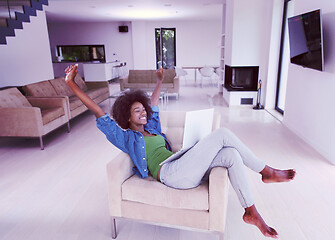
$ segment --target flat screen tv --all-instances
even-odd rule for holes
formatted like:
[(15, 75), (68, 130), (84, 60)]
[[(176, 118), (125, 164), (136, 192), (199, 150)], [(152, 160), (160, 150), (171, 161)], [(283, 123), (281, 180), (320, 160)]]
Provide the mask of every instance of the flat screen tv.
[(318, 70), (323, 72), (324, 68), (323, 41), (322, 27), (321, 14), (321, 10), (316, 10), (314, 11), (295, 16), (288, 19), (289, 38), (290, 48), (290, 57), (291, 63)]

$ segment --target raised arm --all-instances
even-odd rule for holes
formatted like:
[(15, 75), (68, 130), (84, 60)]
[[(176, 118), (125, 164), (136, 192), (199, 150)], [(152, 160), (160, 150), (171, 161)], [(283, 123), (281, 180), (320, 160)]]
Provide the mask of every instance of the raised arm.
[(162, 67), (160, 69), (156, 71), (157, 81), (154, 91), (151, 97), (151, 106), (157, 106), (159, 104), (159, 100), (162, 84), (164, 77), (164, 71)]
[(74, 80), (75, 77), (78, 72), (77, 67), (78, 67), (77, 63), (76, 65), (72, 65), (67, 67), (65, 71), (66, 76), (65, 79), (66, 82), (73, 92), (83, 103), (87, 108), (95, 114), (96, 118), (98, 118), (106, 114), (105, 113), (102, 109), (101, 109), (99, 105), (97, 104), (78, 87)]

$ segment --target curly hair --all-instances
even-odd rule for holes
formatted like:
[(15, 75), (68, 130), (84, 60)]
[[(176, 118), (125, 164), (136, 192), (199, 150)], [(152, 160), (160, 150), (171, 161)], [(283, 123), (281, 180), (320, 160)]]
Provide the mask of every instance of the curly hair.
[(140, 90), (129, 90), (131, 91), (126, 91), (119, 96), (116, 100), (112, 108), (112, 114), (113, 118), (120, 127), (124, 129), (128, 129), (129, 127), (129, 121), (131, 114), (131, 108), (132, 104), (136, 102), (140, 102), (144, 107), (147, 113), (147, 118), (151, 118), (152, 110), (150, 106), (150, 99), (146, 93), (144, 91)]

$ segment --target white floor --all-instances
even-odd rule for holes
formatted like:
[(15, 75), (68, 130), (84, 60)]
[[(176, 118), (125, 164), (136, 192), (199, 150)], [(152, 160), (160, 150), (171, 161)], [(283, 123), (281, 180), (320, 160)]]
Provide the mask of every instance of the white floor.
[[(67, 133), (65, 127), (57, 130), (45, 137), (45, 150), (40, 151), (37, 139), (0, 139), (0, 240), (59, 240), (104, 240), (111, 239), (110, 222), (108, 208), (105, 166), (118, 150), (110, 144), (95, 126), (95, 120), (92, 114), (87, 112), (71, 121), (71, 132)], [(265, 110), (256, 111), (248, 107), (228, 109), (215, 88), (187, 86), (183, 85), (178, 102), (172, 96), (165, 110), (189, 110), (206, 108), (213, 105), (222, 115), (222, 126), (227, 127), (237, 134), (253, 151), (269, 165), (279, 168), (295, 168), (298, 172), (295, 182), (279, 184), (263, 184), (258, 174), (247, 171), (257, 207), (267, 223), (277, 229), (282, 240), (327, 240), (333, 239), (333, 217), (335, 213), (335, 168), (312, 149), (293, 134), (275, 118)], [(155, 226), (129, 221), (117, 221), (118, 233), (118, 240), (171, 239), (187, 240), (192, 239), (218, 239), (217, 235), (209, 233), (189, 231)], [(254, 226), (245, 224), (241, 219), (243, 211), (231, 187), (229, 199), (227, 222), (225, 236), (225, 240), (265, 239)], [(109, 112), (109, 100), (100, 105)]]

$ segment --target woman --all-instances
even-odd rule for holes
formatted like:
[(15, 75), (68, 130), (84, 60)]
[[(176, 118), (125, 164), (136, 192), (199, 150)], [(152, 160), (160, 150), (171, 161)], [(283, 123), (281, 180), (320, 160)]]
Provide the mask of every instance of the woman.
[(159, 97), (164, 76), (164, 72), (162, 68), (156, 71), (157, 83), (150, 100), (143, 91), (132, 91), (126, 92), (114, 101), (112, 113), (114, 121), (74, 83), (74, 79), (77, 73), (77, 65), (67, 67), (65, 71), (67, 84), (78, 97), (95, 115), (97, 119), (97, 126), (106, 136), (111, 143), (129, 155), (134, 163), (134, 173), (145, 179), (149, 173), (159, 181), (168, 186), (180, 189), (186, 189), (196, 187), (203, 181), (207, 179), (211, 169), (218, 166), (227, 168), (231, 183), (245, 212), (243, 218), (244, 222), (257, 226), (266, 237), (278, 238), (277, 231), (266, 224), (256, 209), (244, 170), (244, 165), (261, 174), (263, 183), (279, 182), (288, 182), (295, 177), (295, 170), (278, 170), (270, 167), (260, 160), (232, 133), (226, 129), (218, 129), (199, 142), (177, 160), (169, 162), (160, 166), (160, 163), (173, 154), (170, 145), (161, 130), (158, 111)]

